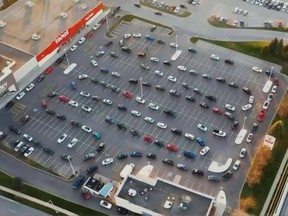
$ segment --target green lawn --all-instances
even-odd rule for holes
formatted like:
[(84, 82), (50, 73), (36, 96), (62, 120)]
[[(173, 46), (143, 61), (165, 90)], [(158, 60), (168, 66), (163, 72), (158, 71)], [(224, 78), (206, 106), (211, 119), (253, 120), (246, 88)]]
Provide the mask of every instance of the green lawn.
[[(106, 214), (101, 213), (89, 208), (80, 205), (61, 198), (59, 197), (38, 189), (24, 183), (23, 184), (20, 191), (21, 192), (44, 201), (47, 202), (52, 199), (53, 204), (57, 206), (61, 207), (75, 213), (79, 215), (90, 215), (101, 216)], [(17, 198), (16, 200), (13, 195), (9, 195), (8, 197), (17, 201), (46, 212), (52, 215), (55, 215), (55, 212), (48, 209), (42, 206), (23, 199)], [(13, 178), (1, 171), (0, 172), (0, 185), (13, 189), (11, 186), (12, 179)], [(75, 196), (80, 196), (80, 193), (77, 191), (75, 191)], [(7, 195), (6, 193), (0, 193), (2, 194)], [(73, 190), (72, 188), (71, 186), (71, 190)]]

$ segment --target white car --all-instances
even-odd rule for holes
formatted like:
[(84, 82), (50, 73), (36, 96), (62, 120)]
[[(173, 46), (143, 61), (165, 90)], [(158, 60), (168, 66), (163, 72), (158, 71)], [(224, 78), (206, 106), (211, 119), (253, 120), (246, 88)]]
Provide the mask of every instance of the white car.
[(182, 71), (186, 71), (188, 69), (184, 66), (180, 65), (176, 68), (178, 68), (178, 70)]
[(64, 133), (59, 139), (58, 137), (57, 143), (59, 144), (63, 143), (68, 136), (68, 135)]
[(23, 134), (23, 138), (28, 141), (31, 142), (33, 141), (33, 137), (32, 137), (27, 134)]
[(88, 106), (84, 105), (83, 104), (81, 108), (85, 111), (90, 113), (92, 110), (92, 108)]
[(142, 35), (139, 33), (133, 33), (133, 37), (136, 38), (141, 38)]
[(101, 24), (97, 23), (97, 24), (93, 26), (93, 30), (95, 30), (96, 31), (99, 27), (100, 29)]
[(252, 105), (251, 104), (247, 104), (243, 106), (242, 105), (242, 110), (245, 111), (250, 109), (251, 107), (252, 109)]
[(153, 103), (149, 103), (148, 107), (149, 105), (149, 109), (150, 108), (154, 110), (159, 110), (159, 106)]
[(131, 34), (125, 34), (123, 35), (124, 39), (127, 39), (131, 37)]
[(82, 127), (82, 131), (83, 130), (88, 133), (91, 133), (92, 131), (93, 130), (89, 127), (85, 125), (83, 125)]
[(134, 99), (139, 103), (144, 104), (146, 101), (142, 98), (138, 96)]
[(176, 78), (170, 75), (169, 77), (168, 75), (168, 80), (172, 82), (176, 82), (178, 80)]
[(113, 163), (113, 158), (106, 158), (108, 159), (104, 159), (102, 162), (102, 164), (103, 166)]
[(29, 149), (25, 151), (24, 155), (25, 157), (29, 157), (34, 151), (35, 149), (32, 147), (29, 148)]
[(258, 67), (252, 67), (252, 69), (253, 71), (258, 73), (262, 73), (262, 69)]
[(107, 104), (108, 105), (112, 105), (113, 103), (111, 100), (107, 99), (103, 99), (103, 103)]
[(244, 10), (243, 12), (243, 16), (247, 16), (248, 14), (248, 10)]
[(154, 119), (150, 117), (145, 117), (144, 120), (150, 123), (154, 123)]
[(262, 108), (265, 110), (267, 110), (270, 104), (270, 103), (267, 99), (263, 104)]
[(170, 47), (177, 48), (179, 47), (178, 44), (174, 43), (170, 43)]
[(88, 78), (88, 75), (86, 74), (80, 74), (78, 77), (79, 80), (82, 80)]
[(111, 75), (115, 77), (120, 77), (120, 73), (118, 72), (112, 72)]
[(135, 110), (133, 110), (132, 109), (131, 114), (136, 116), (139, 117), (141, 116), (141, 113)]
[(79, 47), (77, 45), (73, 45), (70, 49), (70, 51), (74, 51)]
[(167, 125), (161, 122), (159, 122), (158, 121), (157, 126), (162, 129), (166, 129), (167, 127)]
[(225, 104), (225, 108), (231, 111), (235, 111), (236, 108), (233, 106), (229, 104)]
[(93, 59), (92, 58), (91, 62), (94, 67), (97, 67), (98, 65), (97, 61)]
[(267, 101), (271, 102), (273, 99), (273, 95), (274, 94), (270, 93), (267, 98)]
[(236, 169), (237, 171), (240, 166), (241, 162), (240, 160), (236, 160), (232, 168), (232, 169), (236, 171)]
[(233, 11), (233, 13), (237, 13), (239, 9), (239, 7), (235, 7)]
[(23, 91), (19, 93), (16, 97), (17, 101), (18, 100), (22, 99), (25, 95), (25, 92)]
[(246, 142), (251, 143), (251, 142), (253, 138), (253, 133), (249, 133), (246, 139)]
[(80, 95), (86, 97), (90, 97), (90, 93), (83, 91), (82, 92), (81, 90)]
[(69, 148), (71, 148), (77, 143), (78, 139), (77, 138), (73, 138), (69, 143), (67, 146)]
[(278, 87), (275, 85), (274, 85), (271, 90), (272, 93), (276, 93)]
[(200, 151), (200, 155), (204, 156), (205, 155), (209, 152), (210, 148), (207, 146), (205, 147)]
[(220, 57), (214, 54), (211, 54), (210, 58), (211, 56), (211, 59), (215, 60), (219, 60), (220, 58)]
[(164, 73), (158, 70), (156, 70), (153, 72), (157, 75), (162, 77), (164, 74)]
[(108, 201), (102, 200), (100, 202), (100, 206), (101, 206), (107, 209), (111, 209), (112, 208), (112, 204), (107, 202)]
[(250, 95), (252, 96), (249, 96), (249, 101), (248, 102), (252, 104), (254, 103), (254, 96)]
[(150, 60), (154, 62), (159, 62), (159, 58), (155, 57), (151, 57)]
[(67, 103), (70, 105), (74, 107), (78, 107), (79, 103), (78, 105), (78, 102), (71, 100)]
[(26, 88), (27, 93), (28, 92), (32, 90), (35, 86), (33, 83), (30, 83)]
[(78, 44), (83, 44), (86, 39), (87, 38), (83, 37), (78, 41)]
[(208, 128), (202, 124), (198, 124), (197, 127), (199, 129), (205, 132), (209, 129)]
[(195, 138), (195, 136), (189, 133), (185, 133), (185, 135), (184, 135), (187, 139), (192, 140), (196, 139)]
[(242, 148), (239, 154), (240, 159), (241, 158), (244, 158), (245, 156), (247, 151), (246, 148)]

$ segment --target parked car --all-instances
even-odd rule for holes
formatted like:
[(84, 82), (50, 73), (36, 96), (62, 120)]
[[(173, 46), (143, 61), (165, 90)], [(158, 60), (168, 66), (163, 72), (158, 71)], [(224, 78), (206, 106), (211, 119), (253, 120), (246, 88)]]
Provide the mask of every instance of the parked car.
[(166, 158), (162, 160), (162, 163), (172, 166), (174, 166), (174, 164), (173, 160), (169, 159), (170, 158)]
[(229, 177), (230, 179), (233, 174), (232, 171), (228, 170), (223, 176), (222, 179), (225, 181), (229, 179)]
[(72, 188), (74, 189), (78, 189), (84, 181), (85, 177), (82, 175), (77, 176), (73, 181), (72, 184)]
[(192, 172), (193, 175), (200, 176), (204, 176), (204, 172), (201, 170), (197, 169), (193, 169)]

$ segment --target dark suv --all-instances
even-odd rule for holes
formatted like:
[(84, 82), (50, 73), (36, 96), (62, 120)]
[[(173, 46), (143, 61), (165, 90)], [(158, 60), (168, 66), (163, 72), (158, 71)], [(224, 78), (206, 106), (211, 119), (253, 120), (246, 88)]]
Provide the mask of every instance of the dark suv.
[(233, 174), (232, 171), (228, 170), (223, 176), (222, 178), (224, 181), (229, 179)]
[(176, 117), (176, 112), (172, 110), (168, 109), (166, 109), (162, 111), (169, 116), (174, 117)]
[(204, 174), (205, 173), (201, 170), (197, 169), (193, 169), (192, 172), (193, 175), (199, 176), (203, 176)]
[(175, 134), (180, 135), (182, 134), (182, 130), (175, 128), (173, 128), (172, 127), (171, 132)]
[(226, 59), (225, 62), (227, 64), (234, 65), (234, 62), (232, 60), (228, 59)]
[(129, 79), (129, 83), (138, 84), (138, 80), (136, 79)]
[(216, 97), (212, 95), (208, 94), (205, 96), (208, 100), (215, 102), (216, 101)]

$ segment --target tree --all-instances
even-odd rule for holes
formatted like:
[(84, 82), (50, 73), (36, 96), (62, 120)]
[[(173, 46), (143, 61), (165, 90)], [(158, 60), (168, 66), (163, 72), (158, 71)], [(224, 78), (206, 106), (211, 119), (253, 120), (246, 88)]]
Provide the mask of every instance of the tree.
[(248, 209), (255, 208), (256, 206), (256, 202), (254, 197), (250, 196), (243, 198), (240, 199), (240, 210), (245, 211), (243, 212), (247, 212)]
[(274, 54), (276, 47), (278, 43), (278, 41), (277, 37), (273, 39), (268, 46), (269, 55), (270, 54)]
[(233, 209), (231, 216), (247, 216), (250, 214), (248, 214), (242, 210), (240, 209)]
[(282, 57), (284, 45), (283, 43), (283, 39), (280, 39), (280, 42), (279, 40), (275, 48), (274, 55), (278, 57)]
[(260, 52), (261, 56), (267, 56), (269, 54), (268, 47), (269, 46), (264, 46), (261, 50), (261, 54)]
[(22, 179), (18, 177), (14, 177), (12, 180), (11, 185), (12, 188), (17, 191), (21, 191), (22, 187)]

